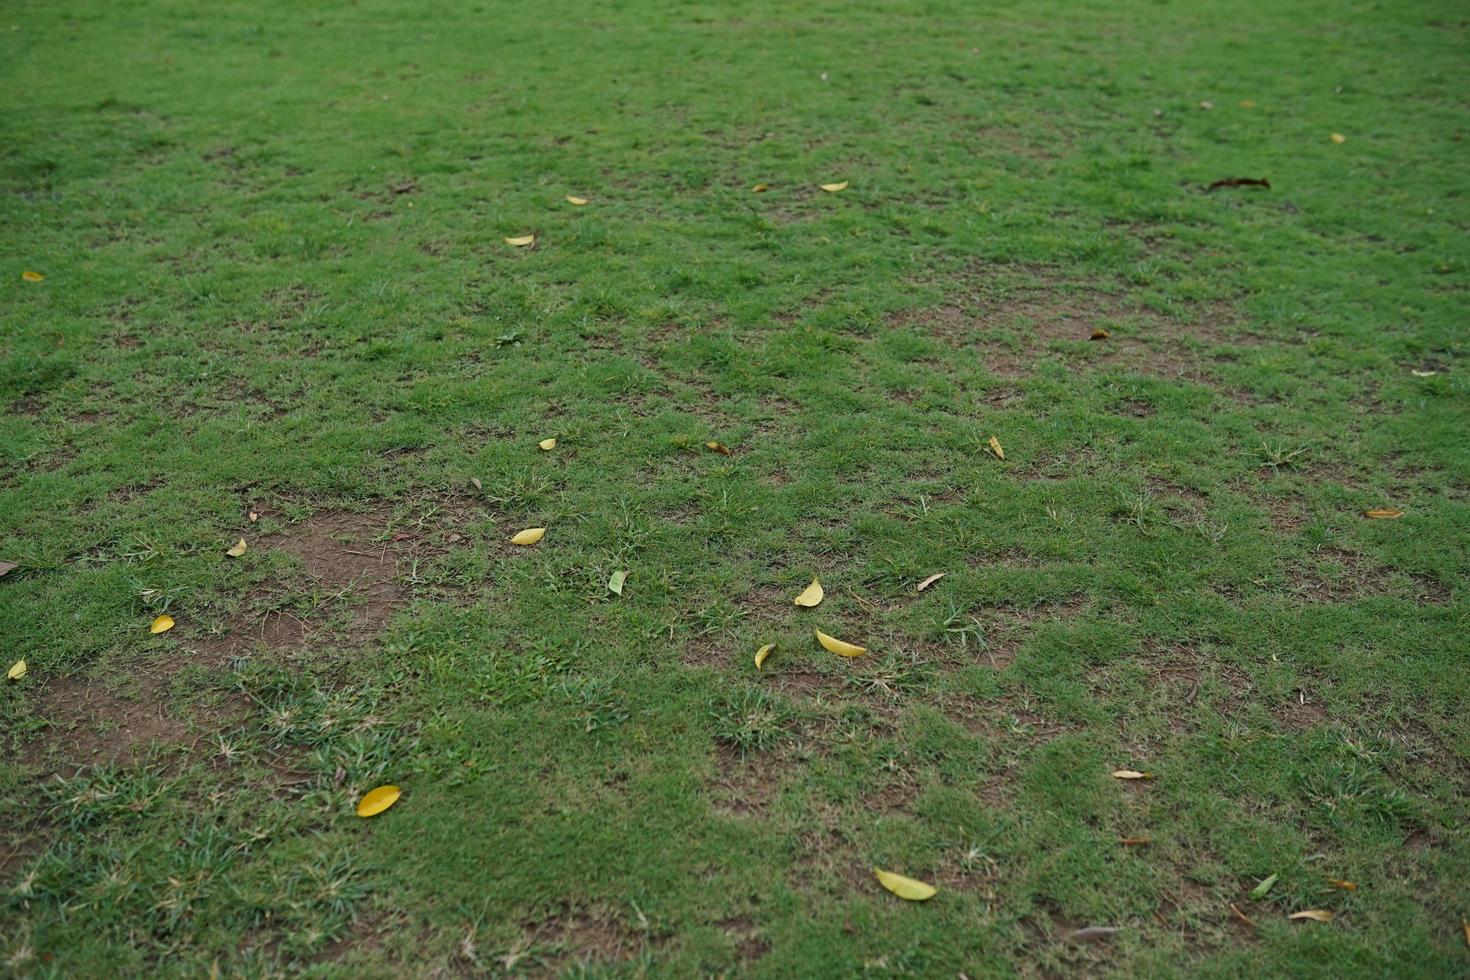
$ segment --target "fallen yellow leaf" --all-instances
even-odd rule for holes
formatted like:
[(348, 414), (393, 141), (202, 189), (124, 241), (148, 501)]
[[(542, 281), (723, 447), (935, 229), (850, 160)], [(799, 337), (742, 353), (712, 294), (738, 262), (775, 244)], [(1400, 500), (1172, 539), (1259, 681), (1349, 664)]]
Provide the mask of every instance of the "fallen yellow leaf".
[(705, 446), (712, 451), (724, 455), (732, 455), (732, 450), (725, 445), (717, 441), (708, 441)]
[(517, 247), (523, 247), (532, 245), (535, 240), (535, 234), (512, 237), (507, 237), (503, 240), (509, 245)]
[(260, 516), (258, 512), (251, 511), (248, 515), (248, 520), (252, 523), (258, 522)]
[(359, 817), (365, 818), (374, 816), (384, 811), (396, 803), (402, 794), (400, 788), (394, 785), (384, 785), (371, 790), (362, 797), (357, 805), (356, 812)]
[(874, 868), (874, 874), (883, 887), (899, 897), (909, 901), (925, 901), (931, 898), (937, 893), (937, 889), (927, 883), (898, 874)]
[(935, 582), (946, 576), (947, 573), (940, 572), (930, 576), (918, 584), (915, 589), (915, 592), (922, 592)]
[(538, 447), (543, 451), (549, 451), (555, 448), (557, 444), (556, 438), (548, 438), (538, 442)]
[(841, 181), (843, 182), (823, 184), (820, 186), (822, 190), (829, 193), (836, 193), (846, 189), (849, 185), (849, 181)]
[(991, 436), (988, 441), (988, 448), (997, 459), (1004, 460), (1005, 456), (1003, 448), (995, 436)]
[(159, 634), (167, 631), (171, 629), (175, 626), (175, 620), (166, 613), (155, 618), (150, 625), (150, 633), (155, 634)]
[(1258, 104), (1252, 100), (1241, 100), (1239, 104), (1242, 108), (1253, 108)]
[(1350, 891), (1356, 891), (1358, 886), (1354, 882), (1332, 878), (1326, 878), (1328, 886), (1341, 890)]
[(244, 538), (240, 538), (237, 543), (225, 551), (228, 556), (237, 558), (242, 556), (246, 553), (248, 546)]
[(24, 281), (32, 283), (38, 283), (44, 281), (45, 277), (43, 274), (34, 271), (26, 270), (21, 273), (21, 277)]
[(850, 658), (859, 656), (866, 652), (865, 648), (839, 640), (816, 629), (815, 634), (818, 641), (825, 649), (838, 655)]
[(523, 530), (514, 535), (511, 540), (511, 544), (525, 546), (534, 545), (542, 539), (546, 531), (545, 527), (536, 527)]
[(757, 669), (761, 669), (763, 664), (773, 649), (775, 648), (776, 644), (766, 644), (759, 648), (755, 655), (754, 662)]
[(1287, 917), (1292, 920), (1310, 920), (1324, 923), (1332, 921), (1336, 914), (1327, 910), (1316, 909), (1299, 911), (1291, 914)]
[(1148, 780), (1153, 778), (1152, 772), (1142, 772), (1131, 770), (1117, 770), (1110, 773), (1113, 778), (1125, 780)]
[(769, 185), (765, 183), (758, 183), (752, 187), (752, 193), (763, 193), (769, 189)]
[(565, 199), (567, 202), (575, 206), (584, 206), (588, 203), (588, 199), (572, 195), (567, 195)]
[(1411, 374), (1416, 377), (1425, 378), (1435, 376), (1439, 373), (1437, 370), (1425, 370), (1411, 369)]
[(1110, 332), (1103, 328), (1096, 328), (1091, 331), (1090, 336), (1090, 340), (1102, 340), (1110, 338)]
[(1346, 142), (1346, 137), (1342, 134), (1338, 133), (1334, 133), (1329, 137), (1334, 144), (1342, 144)]
[(1365, 511), (1363, 516), (1372, 519), (1396, 519), (1404, 516), (1404, 511), (1396, 508), (1375, 508)]
[(810, 585), (794, 598), (794, 605), (810, 608), (820, 605), (824, 598), (824, 590), (818, 579), (815, 576)]
[(25, 676), (27, 672), (27, 665), (25, 659), (19, 660), (10, 667), (7, 674), (8, 678), (12, 680), (18, 680)]

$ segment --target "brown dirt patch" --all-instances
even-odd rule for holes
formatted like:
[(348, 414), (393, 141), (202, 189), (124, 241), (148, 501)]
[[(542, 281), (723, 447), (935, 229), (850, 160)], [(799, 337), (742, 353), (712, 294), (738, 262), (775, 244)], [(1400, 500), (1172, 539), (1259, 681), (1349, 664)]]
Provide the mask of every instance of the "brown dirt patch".
[(522, 926), (530, 941), (526, 952), (518, 956), (501, 958), (500, 962), (509, 970), (540, 976), (558, 975), (576, 964), (612, 964), (632, 959), (645, 949), (649, 942), (647, 933), (636, 930), (612, 909), (596, 906), (585, 908), (569, 908)]
[(1288, 730), (1297, 731), (1317, 725), (1326, 720), (1327, 712), (1321, 702), (1314, 700), (1304, 691), (1298, 691), (1287, 701), (1273, 708), (1272, 715), (1278, 724)]
[(763, 816), (778, 793), (786, 773), (792, 768), (792, 760), (785, 752), (775, 751), (742, 755), (738, 750), (726, 745), (718, 745), (715, 752), (714, 773), (709, 785), (714, 811), (728, 816), (745, 817)]
[(1366, 556), (1329, 546), (1318, 550), (1311, 558), (1293, 563), (1287, 570), (1288, 589), (1291, 594), (1309, 603), (1342, 603), (1388, 594), (1390, 573)]

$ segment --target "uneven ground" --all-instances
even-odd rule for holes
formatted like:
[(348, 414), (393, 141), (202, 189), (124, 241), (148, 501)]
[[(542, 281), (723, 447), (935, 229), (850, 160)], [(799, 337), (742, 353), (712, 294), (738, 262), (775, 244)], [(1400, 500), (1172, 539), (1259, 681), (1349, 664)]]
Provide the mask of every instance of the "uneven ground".
[[(956, 0), (790, 3), (239, 2), (19, 0), (0, 12), (0, 450), (2, 454), (0, 634), (30, 673), (0, 686), (0, 970), (19, 976), (1006, 976), (1465, 976), (1470, 806), (1470, 461), (1466, 339), (1467, 22), (1460, 3), (991, 3)], [(937, 898), (908, 905), (879, 888), (873, 865), (934, 882)], [(399, 805), (369, 822), (353, 815), (358, 795), (384, 781), (404, 787)], [(870, 648), (850, 662), (817, 647), (814, 627)], [(790, 600), (816, 574), (829, 597), (810, 611)], [(1225, 177), (1269, 178), (1272, 187), (1200, 188)], [(550, 528), (539, 546), (508, 545), (528, 525)], [(1111, 940), (1078, 942), (1085, 926), (1120, 926)], [(1328, 924), (1286, 918), (1303, 908), (1335, 912)], [(146, 625), (166, 610), (179, 625), (158, 637)]]

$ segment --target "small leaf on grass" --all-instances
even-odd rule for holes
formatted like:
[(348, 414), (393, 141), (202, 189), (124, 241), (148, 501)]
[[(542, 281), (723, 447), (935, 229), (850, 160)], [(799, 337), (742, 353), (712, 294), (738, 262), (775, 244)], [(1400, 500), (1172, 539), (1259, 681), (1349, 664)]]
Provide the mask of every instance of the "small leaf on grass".
[(607, 587), (610, 592), (618, 595), (622, 594), (624, 584), (627, 576), (627, 572), (623, 570), (613, 571), (608, 581)]
[(20, 659), (9, 668), (7, 675), (10, 680), (17, 680), (23, 678), (27, 672), (27, 665), (25, 659)]
[(1470, 947), (1470, 919), (1462, 918), (1462, 927), (1464, 934), (1467, 947)]
[(1121, 931), (1121, 927), (1093, 926), (1076, 929), (1071, 933), (1070, 939), (1075, 942), (1094, 942), (1111, 938)]
[(765, 644), (757, 650), (755, 655), (754, 662), (757, 669), (761, 669), (765, 661), (777, 644)]
[(757, 194), (766, 192), (769, 188), (769, 185), (765, 183), (758, 183), (751, 188), (752, 192)]
[(260, 515), (259, 513), (251, 510), (248, 514), (248, 520), (252, 523), (258, 522)]
[(1304, 910), (1293, 913), (1287, 917), (1291, 920), (1308, 920), (1325, 923), (1333, 920), (1336, 914), (1328, 910), (1314, 909), (1309, 910)]
[(16, 563), (0, 561), (0, 577), (5, 576), (19, 566)]
[(1111, 777), (1122, 780), (1151, 780), (1153, 776), (1152, 772), (1121, 769), (1112, 772)]
[(471, 477), (469, 481), (471, 486), (477, 491), (483, 491), (483, 485), (481, 480), (477, 477)]
[(530, 235), (509, 237), (504, 239), (507, 244), (516, 247), (523, 247), (532, 245), (535, 240), (535, 234)]
[(1136, 836), (1134, 837), (1126, 837), (1120, 838), (1120, 843), (1125, 846), (1143, 846), (1151, 844), (1151, 838), (1144, 836)]
[(175, 620), (167, 614), (157, 616), (151, 623), (150, 628), (150, 634), (160, 634), (169, 630), (175, 626)]
[(849, 185), (848, 180), (836, 183), (829, 183), (820, 185), (822, 190), (829, 193), (836, 193), (846, 189)]
[(1395, 508), (1374, 508), (1365, 511), (1363, 516), (1372, 519), (1396, 519), (1404, 516), (1405, 511)]
[(538, 527), (523, 530), (514, 535), (511, 540), (511, 544), (516, 545), (525, 546), (534, 545), (542, 539), (546, 531), (545, 527)]
[(1346, 138), (1343, 134), (1337, 133), (1332, 133), (1330, 136), (1331, 141), (1335, 144), (1342, 144), (1346, 142)]
[(231, 557), (237, 558), (242, 556), (246, 553), (248, 546), (245, 538), (240, 538), (237, 543), (226, 550), (225, 554)]
[(940, 579), (944, 577), (947, 573), (940, 572), (930, 576), (918, 584), (915, 589), (915, 592), (921, 592)]
[(810, 608), (818, 605), (824, 600), (824, 590), (818, 579), (814, 577), (810, 585), (794, 598), (794, 605)]
[(31, 283), (38, 283), (44, 281), (45, 277), (42, 273), (26, 270), (21, 273), (21, 278), (25, 281)]
[(937, 894), (937, 889), (926, 883), (905, 876), (874, 868), (874, 873), (877, 879), (884, 888), (901, 898), (910, 901), (925, 901)]
[(1250, 897), (1257, 899), (1263, 898), (1270, 890), (1279, 878), (1279, 873), (1274, 873), (1260, 881), (1250, 893)]
[(402, 794), (399, 787), (392, 785), (384, 785), (371, 790), (362, 797), (357, 805), (356, 812), (359, 817), (365, 818), (374, 816), (384, 811), (396, 803)]
[(548, 438), (538, 442), (538, 447), (543, 451), (549, 451), (555, 448), (557, 444), (557, 438)]
[(825, 649), (838, 655), (850, 658), (859, 656), (866, 652), (866, 648), (842, 641), (820, 631), (816, 629), (815, 634), (818, 641)]
[(1005, 460), (1004, 450), (996, 437), (992, 435), (989, 439), (987, 444), (990, 452), (998, 459)]
[(1326, 881), (1329, 886), (1338, 890), (1351, 891), (1356, 891), (1358, 887), (1356, 883), (1346, 880), (1331, 878), (1327, 878)]
[(567, 202), (575, 206), (584, 206), (589, 203), (588, 199), (573, 195), (568, 195), (564, 198)]
[(1094, 328), (1089, 335), (1089, 340), (1104, 340), (1110, 338), (1110, 332), (1103, 328)]
[(717, 441), (708, 441), (705, 446), (712, 451), (727, 456), (732, 455), (732, 450), (727, 446)]
[(1434, 376), (1440, 373), (1436, 370), (1425, 370), (1411, 369), (1411, 374), (1416, 377), (1425, 378)]

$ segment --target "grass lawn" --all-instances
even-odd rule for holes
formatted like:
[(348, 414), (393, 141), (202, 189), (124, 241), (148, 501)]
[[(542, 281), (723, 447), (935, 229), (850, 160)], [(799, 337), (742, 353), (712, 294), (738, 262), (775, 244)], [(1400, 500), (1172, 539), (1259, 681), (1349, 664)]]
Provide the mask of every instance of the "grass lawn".
[[(29, 672), (0, 686), (0, 974), (9, 976), (1220, 977), (1466, 976), (1470, 907), (1470, 364), (1467, 355), (1467, 24), (1461, 3), (1195, 2), (671, 2), (15, 0), (0, 13), (0, 560), (0, 636)], [(879, 886), (875, 866), (934, 884), (932, 901), (907, 903)], [(396, 807), (362, 820), (357, 799), (384, 782), (403, 788)], [(815, 629), (867, 648), (850, 660), (819, 647)], [(792, 600), (816, 576), (827, 597), (813, 609)], [(1225, 177), (1271, 183), (1203, 190)]]

